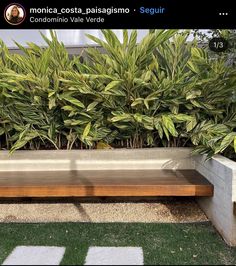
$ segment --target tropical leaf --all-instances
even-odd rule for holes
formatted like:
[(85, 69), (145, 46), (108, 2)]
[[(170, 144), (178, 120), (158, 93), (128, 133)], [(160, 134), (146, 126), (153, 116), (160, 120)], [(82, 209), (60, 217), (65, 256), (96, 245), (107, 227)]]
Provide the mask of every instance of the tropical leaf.
[(82, 136), (82, 140), (85, 140), (89, 133), (91, 128), (91, 122), (90, 122), (85, 126)]
[(113, 88), (121, 84), (123, 82), (121, 81), (112, 81), (105, 87), (104, 91), (108, 91)]
[(162, 121), (164, 126), (169, 132), (172, 136), (176, 137), (178, 136), (178, 132), (176, 131), (175, 126), (171, 118), (169, 117), (171, 116), (165, 115), (162, 116)]
[(195, 117), (191, 117), (193, 118), (191, 120), (187, 122), (186, 127), (187, 132), (188, 132), (194, 129), (194, 128), (197, 124), (197, 121)]
[(234, 138), (234, 148), (236, 154), (236, 135)]
[(63, 95), (61, 95), (61, 98), (73, 104), (73, 105), (77, 105), (76, 106), (81, 108), (85, 108), (84, 104), (82, 102), (75, 98), (71, 96)]
[(90, 111), (94, 109), (100, 102), (99, 101), (95, 101), (91, 103), (87, 106), (87, 111)]
[(231, 132), (233, 133), (230, 133), (224, 137), (220, 145), (220, 147), (215, 150), (215, 153), (223, 152), (231, 143), (233, 143), (236, 137), (236, 132)]

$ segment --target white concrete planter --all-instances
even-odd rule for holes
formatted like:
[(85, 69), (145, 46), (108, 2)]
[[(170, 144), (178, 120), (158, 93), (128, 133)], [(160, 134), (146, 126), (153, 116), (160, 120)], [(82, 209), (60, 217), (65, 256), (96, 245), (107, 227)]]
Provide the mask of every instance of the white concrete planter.
[(214, 186), (214, 196), (210, 198), (199, 198), (198, 201), (200, 206), (228, 244), (231, 245), (236, 246), (236, 217), (233, 212), (233, 204), (236, 200), (236, 162), (219, 155), (215, 155), (210, 161), (205, 161), (205, 156), (196, 156), (194, 160), (195, 160), (195, 169), (207, 178)]
[(233, 213), (233, 201), (236, 201), (236, 163), (222, 156), (216, 156), (212, 159), (206, 162), (204, 156), (197, 156), (191, 157), (191, 148), (154, 148), (150, 149), (134, 149), (97, 150), (47, 151), (16, 151), (11, 157), (7, 151), (0, 151), (0, 171), (52, 171), (59, 170), (63, 171), (74, 170), (95, 170), (120, 169), (195, 169), (207, 178), (214, 186), (214, 196), (209, 198), (202, 198), (198, 200), (201, 207), (228, 244), (236, 246), (236, 218)]
[(153, 148), (151, 149), (125, 149), (103, 150), (70, 150), (72, 151), (60, 150), (20, 151), (17, 151), (11, 155), (6, 151), (0, 151), (0, 171), (52, 171), (59, 170), (63, 171), (74, 170), (92, 170), (121, 169), (194, 169), (194, 163), (190, 155), (192, 149), (186, 148)]

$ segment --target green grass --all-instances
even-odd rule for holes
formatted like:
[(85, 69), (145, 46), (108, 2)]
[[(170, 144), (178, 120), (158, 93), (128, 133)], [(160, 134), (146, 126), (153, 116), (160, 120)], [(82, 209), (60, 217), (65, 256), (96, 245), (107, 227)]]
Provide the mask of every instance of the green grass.
[(236, 264), (236, 248), (231, 248), (225, 244), (213, 227), (208, 223), (186, 224), (152, 224), (130, 223), (108, 223), (104, 224), (84, 223), (59, 223), (37, 224), (6, 224), (2, 223), (0, 226), (0, 265), (16, 245), (43, 245), (66, 246), (66, 251), (62, 263), (64, 265), (80, 265), (84, 263), (89, 246), (139, 246), (143, 248), (145, 264), (192, 264)]

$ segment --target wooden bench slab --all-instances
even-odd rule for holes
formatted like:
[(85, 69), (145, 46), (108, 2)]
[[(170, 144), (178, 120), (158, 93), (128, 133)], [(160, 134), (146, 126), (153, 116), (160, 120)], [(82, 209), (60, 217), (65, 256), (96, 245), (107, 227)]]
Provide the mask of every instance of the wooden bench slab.
[(0, 197), (70, 197), (103, 196), (213, 196), (213, 185), (205, 178), (195, 170), (109, 170), (87, 171), (38, 171), (0, 172)]

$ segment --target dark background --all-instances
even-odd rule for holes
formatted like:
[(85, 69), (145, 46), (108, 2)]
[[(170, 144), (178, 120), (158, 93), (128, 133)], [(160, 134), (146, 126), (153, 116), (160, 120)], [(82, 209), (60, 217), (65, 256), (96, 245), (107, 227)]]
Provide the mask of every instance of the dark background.
[[(123, 0), (110, 0), (104, 1), (92, 0), (71, 0), (56, 4), (45, 0), (32, 1), (20, 0), (12, 1), (0, 0), (0, 10), (1, 14), (0, 21), (0, 29), (46, 29), (50, 28), (57, 29), (97, 29), (95, 28), (132, 29), (162, 28), (191, 29), (189, 28), (202, 29), (224, 29), (234, 29), (236, 26), (236, 13), (233, 7), (235, 1), (229, 0), (217, 2), (210, 0), (199, 0), (195, 1), (191, 0), (187, 1), (179, 0), (167, 0), (161, 1), (155, 0), (131, 0), (127, 1)], [(97, 14), (89, 16), (93, 17), (101, 16), (105, 17), (105, 23), (98, 23), (30, 23), (29, 20), (29, 7), (48, 7), (95, 7), (129, 7), (131, 10), (130, 14), (114, 14), (109, 16)], [(26, 10), (27, 16), (25, 20), (21, 25), (15, 26), (8, 24), (4, 18), (4, 10), (6, 6), (15, 2), (24, 6)], [(138, 10), (141, 6), (150, 7), (165, 7), (168, 11), (163, 15), (148, 15), (140, 14)], [(42, 17), (46, 16), (51, 17), (58, 16), (54, 14), (35, 14), (35, 17)], [(220, 11), (229, 13), (229, 16), (219, 16)], [(78, 17), (80, 14), (74, 14), (70, 16)], [(64, 17), (68, 17), (71, 15), (63, 14)], [(136, 12), (132, 11), (136, 8)]]

